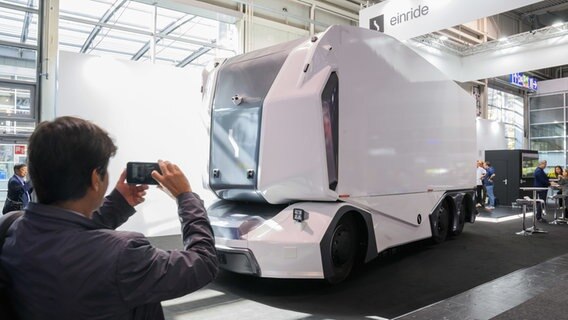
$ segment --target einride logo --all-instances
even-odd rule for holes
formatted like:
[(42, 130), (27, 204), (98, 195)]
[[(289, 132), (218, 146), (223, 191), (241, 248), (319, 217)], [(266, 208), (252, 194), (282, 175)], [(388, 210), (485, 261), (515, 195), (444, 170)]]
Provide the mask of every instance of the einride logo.
[[(396, 26), (425, 16), (430, 13), (430, 8), (426, 5), (418, 5), (417, 9), (412, 7), (407, 11), (403, 12), (398, 12), (394, 15), (392, 17), (388, 17), (387, 21), (389, 22), (391, 28)], [(369, 20), (369, 28), (372, 30), (376, 30), (384, 33), (384, 14), (382, 14)]]
[(370, 19), (369, 24), (369, 28), (372, 30), (376, 30), (380, 32), (384, 32), (384, 15), (380, 15), (376, 17)]

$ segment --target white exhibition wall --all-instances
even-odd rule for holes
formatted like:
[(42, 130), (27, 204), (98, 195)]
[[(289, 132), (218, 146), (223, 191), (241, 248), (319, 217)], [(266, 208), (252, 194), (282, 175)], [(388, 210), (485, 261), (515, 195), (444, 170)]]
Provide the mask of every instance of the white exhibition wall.
[(505, 136), (505, 127), (504, 123), (498, 122), (493, 120), (483, 119), (477, 119), (476, 123), (477, 139), (477, 151), (478, 159), (483, 160), (485, 159), (485, 151), (490, 150), (507, 150), (507, 142)]
[(568, 91), (568, 78), (561, 78), (559, 79), (555, 79), (543, 81), (539, 81), (538, 83), (538, 87), (537, 94), (544, 94), (560, 92)]
[[(90, 120), (108, 131), (118, 147), (118, 151), (115, 157), (111, 159), (109, 167), (110, 178), (109, 193), (116, 182), (127, 161), (141, 161), (154, 162), (160, 159), (169, 160), (179, 165), (189, 178), (192, 188), (206, 200), (206, 206), (213, 198), (212, 193), (203, 189), (201, 176), (206, 166), (208, 140), (201, 116), (201, 75), (199, 71), (183, 69), (159, 65), (65, 52), (60, 52), (58, 92), (58, 104), (56, 108), (56, 116), (72, 115)], [(177, 214), (175, 201), (153, 185), (149, 191), (145, 202), (137, 207), (138, 212), (119, 229), (141, 232), (149, 236), (180, 234), (180, 226)]]

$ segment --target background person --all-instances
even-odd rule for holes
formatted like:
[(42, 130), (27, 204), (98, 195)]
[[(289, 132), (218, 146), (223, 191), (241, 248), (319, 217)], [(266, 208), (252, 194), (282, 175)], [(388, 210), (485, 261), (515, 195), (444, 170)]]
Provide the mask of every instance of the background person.
[(21, 210), (27, 206), (31, 198), (30, 194), (32, 193), (33, 189), (31, 182), (25, 180), (28, 172), (27, 165), (25, 164), (16, 164), (14, 167), (14, 175), (9, 179), (8, 184), (7, 198), (6, 198), (2, 212), (4, 214), (8, 213), (6, 212)]
[(192, 192), (188, 180), (180, 169), (172, 163), (159, 161), (161, 174), (153, 170), (152, 177), (176, 198), (181, 225), (184, 250), (166, 251), (153, 247), (142, 234), (134, 232), (121, 232), (113, 230), (127, 220), (135, 211), (133, 206), (143, 202), (147, 186), (125, 184), (125, 170), (121, 175), (114, 190), (104, 199), (109, 180), (107, 169), (109, 158), (115, 154), (116, 147), (106, 132), (91, 122), (71, 117), (64, 117), (39, 124), (29, 140), (28, 164), (38, 201), (30, 203), (23, 216), (14, 223), (8, 232), (0, 261), (13, 283), (9, 291), (12, 303), (21, 319), (164, 319), (160, 301), (182, 296), (206, 285), (217, 275), (218, 267), (213, 235), (202, 200)]
[(483, 186), (482, 181), (486, 173), (486, 171), (483, 167), (483, 161), (479, 160), (477, 160), (476, 166), (476, 182), (477, 180), (476, 189), (476, 207), (482, 207), (483, 196), (482, 194)]
[[(559, 194), (567, 194), (568, 190), (568, 169), (564, 169), (566, 170), (563, 170), (563, 175), (559, 177), (558, 184), (558, 185), (560, 189)], [(568, 217), (568, 206), (564, 206), (564, 217)], [(562, 207), (562, 203), (560, 201), (563, 199), (559, 199), (559, 206)]]
[(548, 173), (548, 177), (551, 179), (559, 179), (563, 174), (563, 168), (560, 166), (558, 165), (554, 167), (554, 170)]
[[(560, 166), (558, 165), (554, 167), (554, 171), (549, 172), (548, 175), (549, 178), (552, 179), (558, 180), (562, 178), (563, 176), (563, 168)], [(562, 199), (558, 199), (558, 203), (559, 207), (563, 207), (563, 203)], [(563, 192), (563, 188), (561, 187), (559, 187), (557, 193), (558, 194), (562, 194)]]
[(487, 207), (485, 208), (491, 210), (495, 208), (495, 207), (494, 185), (493, 180), (496, 174), (495, 175), (495, 170), (491, 165), (490, 161), (486, 161), (484, 165), (485, 167), (486, 173), (483, 180), (483, 183), (486, 190), (487, 195), (489, 199), (489, 203)]
[[(544, 170), (547, 165), (547, 161), (542, 159), (539, 163), (534, 173), (534, 187), (544, 187), (548, 188), (550, 185), (549, 177), (547, 175)], [(543, 205), (539, 201), (536, 206), (536, 219), (541, 222), (547, 222), (542, 216)], [(544, 190), (540, 191), (537, 191), (538, 198), (546, 201), (547, 193), (548, 190)]]

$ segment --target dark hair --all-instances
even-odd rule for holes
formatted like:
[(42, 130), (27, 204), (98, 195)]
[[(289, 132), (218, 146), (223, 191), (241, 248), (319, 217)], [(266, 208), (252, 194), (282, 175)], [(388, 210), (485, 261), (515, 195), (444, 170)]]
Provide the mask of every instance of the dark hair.
[(561, 166), (557, 165), (558, 166), (555, 166), (553, 173), (555, 177), (558, 177), (559, 176), (556, 172), (557, 169), (560, 169), (561, 173), (559, 174), (562, 175), (563, 169)]
[(19, 163), (21, 164), (15, 164), (13, 168), (14, 169), (14, 173), (15, 172), (21, 169), (22, 168), (27, 167), (27, 165), (25, 164)]
[(28, 148), (28, 167), (30, 176), (39, 202), (45, 204), (52, 204), (62, 201), (79, 199), (85, 195), (91, 183), (91, 173), (95, 168), (101, 177), (105, 177), (109, 159), (115, 154), (117, 149), (107, 132), (91, 122), (73, 117), (60, 117), (52, 121), (40, 123), (30, 138)]
[(491, 165), (490, 161), (485, 161), (485, 163), (487, 166), (491, 166)]

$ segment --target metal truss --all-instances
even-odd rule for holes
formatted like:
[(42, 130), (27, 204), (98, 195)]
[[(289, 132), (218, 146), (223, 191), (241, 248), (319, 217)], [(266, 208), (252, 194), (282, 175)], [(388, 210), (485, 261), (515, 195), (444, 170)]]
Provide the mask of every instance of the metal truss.
[(471, 46), (464, 45), (460, 45), (452, 41), (446, 40), (441, 40), (439, 36), (428, 34), (416, 37), (410, 40), (415, 45), (421, 44), (464, 57), (485, 52), (494, 51), (528, 44), (554, 38), (558, 38), (568, 36), (568, 21), (559, 25), (551, 26), (535, 30), (514, 35), (504, 39), (494, 40)]

